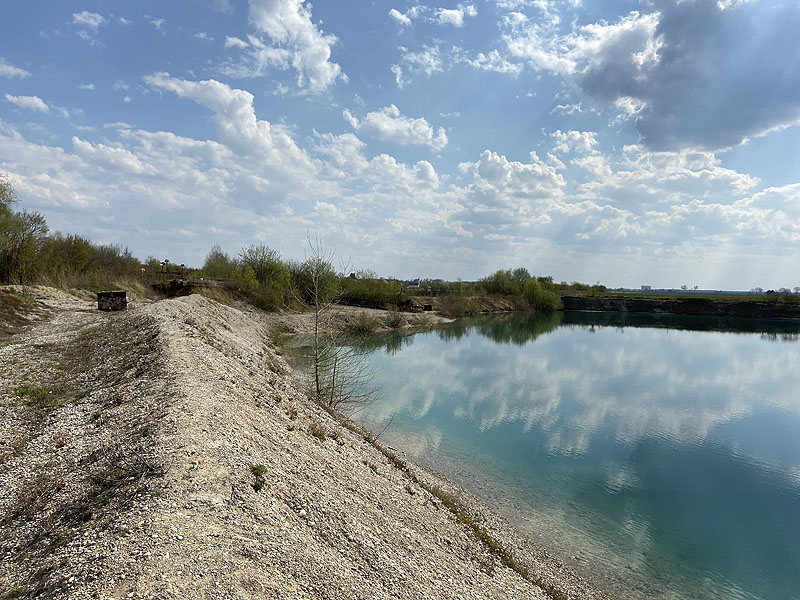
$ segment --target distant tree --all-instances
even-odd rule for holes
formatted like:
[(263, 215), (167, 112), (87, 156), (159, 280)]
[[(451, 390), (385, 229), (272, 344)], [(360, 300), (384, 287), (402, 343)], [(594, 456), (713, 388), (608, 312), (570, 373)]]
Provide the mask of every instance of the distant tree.
[(795, 286), (793, 289), (794, 293), (796, 294), (800, 294), (800, 286)]
[(551, 311), (561, 308), (562, 303), (559, 294), (550, 287), (535, 279), (531, 278), (524, 284), (524, 296), (527, 303), (533, 310), (540, 311)]
[(9, 178), (0, 173), (0, 279), (9, 283), (26, 283), (35, 277), (41, 266), (38, 259), (47, 239), (48, 227), (43, 216), (38, 213), (24, 210), (16, 212), (13, 208), (18, 199)]
[(513, 282), (521, 287), (523, 285), (532, 277), (526, 268), (517, 268), (512, 271), (511, 275), (511, 279)]
[(236, 266), (234, 261), (222, 249), (219, 245), (214, 245), (206, 256), (204, 264), (202, 268), (205, 277), (222, 279), (231, 278), (234, 270)]
[(42, 252), (42, 269), (52, 276), (61, 278), (68, 277), (85, 272), (93, 256), (93, 246), (90, 240), (77, 235), (69, 235), (65, 236), (57, 232), (47, 239)]
[(262, 244), (245, 247), (240, 251), (238, 262), (241, 268), (252, 270), (258, 283), (256, 289), (251, 291), (254, 300), (263, 308), (274, 309), (284, 305), (290, 292), (291, 282), (291, 273), (289, 267), (281, 258), (279, 252)]

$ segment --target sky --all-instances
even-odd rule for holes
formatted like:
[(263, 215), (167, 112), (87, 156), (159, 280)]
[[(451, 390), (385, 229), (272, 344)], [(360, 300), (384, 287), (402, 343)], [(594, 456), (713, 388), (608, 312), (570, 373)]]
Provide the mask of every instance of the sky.
[(129, 247), (141, 260), (150, 256), (199, 267), (214, 243), (233, 256), (244, 246), (263, 243), (290, 259), (302, 260), (314, 235), (351, 270), (371, 269), (383, 276), (475, 279), (501, 268), (526, 267), (532, 274), (615, 287), (790, 288), (799, 285), (800, 207), (800, 6), (795, 0), (469, 0), (464, 2), (247, 0), (30, 0), (5, 3), (0, 29), (0, 171), (10, 177), (23, 208), (43, 213), (52, 229)]

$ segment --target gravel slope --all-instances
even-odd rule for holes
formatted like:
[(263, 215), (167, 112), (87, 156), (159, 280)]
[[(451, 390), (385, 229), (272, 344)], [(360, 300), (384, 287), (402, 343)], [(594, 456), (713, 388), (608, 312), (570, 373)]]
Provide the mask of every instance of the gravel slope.
[[(49, 292), (49, 317), (0, 342), (0, 598), (324, 598), (329, 599), (422, 598), (548, 598), (535, 581), (540, 581), (560, 598), (595, 598), (599, 596), (458, 488), (381, 450), (312, 403), (295, 388), (285, 362), (268, 342), (269, 321), (198, 296), (162, 301), (117, 314), (99, 313), (89, 302)], [(475, 523), (505, 547), (527, 579), (507, 566), (475, 534)], [(458, 499), (459, 519), (447, 501)]]

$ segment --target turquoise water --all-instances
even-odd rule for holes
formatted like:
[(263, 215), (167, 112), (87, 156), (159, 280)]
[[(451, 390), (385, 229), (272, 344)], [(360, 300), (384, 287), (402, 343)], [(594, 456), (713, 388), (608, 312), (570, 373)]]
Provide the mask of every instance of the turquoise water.
[(709, 599), (800, 599), (800, 328), (797, 324), (589, 313), (561, 313), (553, 315), (506, 315), (411, 335), (374, 336), (364, 343), (383, 398), (354, 417), (378, 431), (392, 419), (381, 440), (434, 467), (476, 493), (571, 566), (616, 596)]

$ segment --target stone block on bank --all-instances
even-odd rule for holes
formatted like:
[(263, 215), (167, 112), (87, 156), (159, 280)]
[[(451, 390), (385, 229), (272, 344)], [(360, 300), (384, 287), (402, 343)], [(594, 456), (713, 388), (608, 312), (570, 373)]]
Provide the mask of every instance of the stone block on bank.
[(130, 292), (126, 290), (116, 290), (114, 291), (102, 291), (97, 293), (98, 309), (107, 311), (128, 310), (130, 303)]

